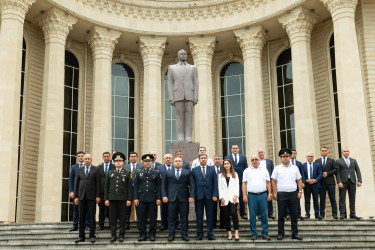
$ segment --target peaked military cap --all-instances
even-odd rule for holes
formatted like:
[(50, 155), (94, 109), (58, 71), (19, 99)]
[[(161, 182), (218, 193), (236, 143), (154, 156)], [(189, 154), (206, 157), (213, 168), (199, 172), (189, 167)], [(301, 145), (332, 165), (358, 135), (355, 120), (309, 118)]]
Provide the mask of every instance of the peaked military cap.
[(154, 159), (153, 155), (149, 154), (144, 154), (146, 155), (143, 155), (141, 159), (143, 160), (141, 161), (154, 161)]
[(279, 153), (279, 157), (286, 156), (291, 156), (292, 153), (290, 149), (286, 148), (281, 148), (283, 149), (280, 149)]
[(112, 159), (114, 161), (125, 161), (126, 159), (126, 158), (124, 154), (120, 152), (117, 152), (113, 154)]

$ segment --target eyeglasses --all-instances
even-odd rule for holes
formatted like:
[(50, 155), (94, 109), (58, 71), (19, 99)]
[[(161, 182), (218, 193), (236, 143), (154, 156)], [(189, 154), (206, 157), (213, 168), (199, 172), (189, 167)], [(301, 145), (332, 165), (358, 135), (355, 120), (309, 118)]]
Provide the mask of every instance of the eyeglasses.
[(260, 159), (251, 159), (251, 161), (258, 161)]

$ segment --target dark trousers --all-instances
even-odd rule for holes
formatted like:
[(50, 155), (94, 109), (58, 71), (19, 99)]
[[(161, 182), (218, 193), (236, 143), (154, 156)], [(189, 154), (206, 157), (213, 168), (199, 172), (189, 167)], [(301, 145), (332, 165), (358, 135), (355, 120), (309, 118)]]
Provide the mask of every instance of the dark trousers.
[(346, 218), (346, 192), (348, 191), (349, 196), (349, 200), (350, 216), (356, 215), (355, 210), (355, 204), (356, 188), (356, 184), (351, 182), (351, 180), (349, 179), (344, 183), (343, 184), (343, 189), (339, 188), (339, 203), (340, 215), (345, 215)]
[(147, 235), (146, 226), (147, 218), (149, 217), (150, 222), (149, 231), (149, 236), (155, 236), (156, 230), (157, 212), (157, 208), (156, 201), (154, 202), (141, 202), (139, 203), (137, 212), (138, 218), (138, 227), (141, 238)]
[(109, 207), (105, 206), (104, 196), (101, 197), (101, 201), (98, 205), (99, 209), (99, 227), (103, 228), (104, 226), (106, 216), (107, 217), (109, 217)]
[(219, 210), (220, 224), (220, 228), (225, 227), (225, 213), (224, 208), (220, 205), (220, 201), (218, 199), (215, 203), (214, 201), (213, 216), (213, 227), (216, 228), (217, 220), (217, 215), (218, 207), (219, 205)]
[(234, 230), (238, 230), (239, 229), (239, 225), (237, 211), (237, 204), (239, 203), (234, 204), (230, 202), (229, 202), (227, 206), (223, 206), (222, 209), (224, 212), (225, 223), (226, 229), (227, 231), (231, 231), (231, 224), (230, 219), (232, 216)]
[(203, 237), (203, 218), (204, 210), (206, 211), (207, 229), (207, 236), (209, 237), (213, 237), (213, 209), (214, 203), (212, 199), (203, 198), (202, 200), (196, 200), (195, 203), (196, 220), (197, 226), (197, 237)]
[(95, 219), (96, 207), (96, 200), (89, 200), (85, 198), (84, 199), (79, 201), (79, 237), (85, 239), (85, 226), (86, 216), (88, 215), (89, 220), (90, 224), (90, 238), (95, 237), (95, 229), (96, 223)]
[(297, 191), (293, 192), (278, 192), (277, 194), (278, 216), (278, 235), (284, 236), (285, 234), (284, 228), (286, 212), (287, 212), (287, 208), (289, 208), (291, 217), (291, 226), (292, 236), (298, 235), (297, 214)]
[[(75, 205), (74, 202), (74, 201), (72, 198), (73, 202), (73, 226), (74, 228), (78, 228), (79, 218), (79, 205)], [(88, 214), (86, 215), (86, 219), (85, 223), (86, 227), (89, 227), (90, 226)]]
[(181, 225), (181, 236), (183, 237), (187, 237), (188, 235), (188, 221), (189, 203), (187, 202), (180, 202), (177, 201), (173, 202), (168, 202), (168, 225), (169, 235), (174, 236), (175, 236), (175, 231), (177, 224), (178, 220), (178, 216), (180, 213)]
[[(130, 219), (132, 211), (132, 208), (133, 202), (131, 202), (131, 206), (127, 207), (126, 208), (125, 223), (126, 226), (130, 226)], [(134, 208), (137, 216), (138, 218), (138, 206), (135, 206)]]
[(319, 215), (319, 188), (315, 185), (307, 184), (306, 182), (304, 190), (305, 205), (305, 208), (306, 216), (310, 216), (310, 208), (311, 194), (313, 197), (313, 203), (314, 207), (315, 217), (318, 217)]
[(272, 199), (271, 201), (267, 201), (268, 205), (268, 216), (273, 216), (273, 206)]
[(109, 212), (110, 218), (110, 223), (111, 235), (115, 237), (117, 236), (116, 232), (117, 228), (117, 221), (119, 221), (119, 236), (124, 236), (125, 234), (125, 225), (126, 205), (126, 201), (112, 200), (110, 200)]
[(239, 184), (240, 194), (239, 198), (240, 212), (240, 216), (242, 217), (246, 215), (245, 210), (245, 203), (243, 201), (242, 183), (241, 181)]
[(160, 207), (161, 211), (161, 225), (162, 227), (166, 227), (167, 229), (168, 225), (168, 203), (162, 203)]
[(337, 216), (337, 205), (335, 197), (335, 184), (326, 184), (325, 182), (321, 182), (320, 195), (320, 215), (323, 217), (325, 217), (325, 209), (326, 193), (328, 192), (329, 197), (331, 205), (332, 210), (332, 214), (333, 216)]

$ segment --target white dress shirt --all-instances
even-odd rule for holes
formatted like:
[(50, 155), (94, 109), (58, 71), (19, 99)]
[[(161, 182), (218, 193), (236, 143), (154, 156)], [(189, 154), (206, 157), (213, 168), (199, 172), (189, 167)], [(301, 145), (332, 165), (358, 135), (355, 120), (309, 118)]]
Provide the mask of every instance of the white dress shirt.
[(297, 167), (291, 164), (287, 167), (282, 164), (275, 166), (271, 178), (277, 180), (277, 191), (280, 192), (292, 192), (296, 191), (296, 180), (301, 179), (301, 175)]
[(266, 161), (265, 157), (262, 161), (262, 159), (259, 159), (259, 165), (260, 163), (259, 167), (267, 169), (266, 168), (267, 163), (266, 165)]
[[(192, 167), (190, 168), (194, 169), (192, 168), (200, 166), (199, 158), (195, 159), (192, 163)], [(208, 158), (207, 162), (207, 166), (214, 166), (214, 163), (212, 159)]]
[(260, 168), (262, 167), (255, 168), (252, 166), (250, 166), (244, 170), (243, 174), (243, 178), (242, 182), (247, 182), (247, 192), (254, 193), (261, 193), (267, 191), (267, 181), (270, 181), (270, 177), (268, 172), (266, 168)]
[(297, 166), (296, 163), (296, 159), (291, 159), (291, 161), (290, 161), (292, 165)]

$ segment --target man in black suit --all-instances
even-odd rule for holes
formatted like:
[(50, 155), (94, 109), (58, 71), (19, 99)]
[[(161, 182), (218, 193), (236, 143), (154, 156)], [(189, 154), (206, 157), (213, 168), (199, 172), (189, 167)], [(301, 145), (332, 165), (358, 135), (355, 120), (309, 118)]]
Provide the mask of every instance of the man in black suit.
[(98, 167), (99, 172), (101, 179), (100, 200), (101, 200), (99, 204), (98, 203), (99, 209), (99, 226), (97, 230), (99, 231), (104, 230), (104, 228), (105, 218), (109, 218), (109, 210), (107, 206), (105, 206), (104, 193), (104, 188), (105, 180), (109, 170), (111, 170), (115, 169), (115, 167), (111, 162), (111, 154), (108, 152), (104, 152), (102, 155), (103, 163), (101, 163)]
[[(265, 168), (268, 170), (269, 176), (272, 176), (272, 173), (274, 168), (274, 164), (272, 160), (265, 158), (265, 154), (264, 149), (260, 148), (258, 150), (259, 163), (259, 167), (261, 168)], [(271, 200), (272, 201), (268, 201), (268, 218), (271, 219), (275, 219), (274, 215), (273, 214), (273, 201)]]
[(149, 154), (153, 155), (154, 159), (153, 163), (151, 167), (153, 169), (157, 169), (157, 167), (161, 165), (160, 163), (156, 161), (157, 155), (156, 151), (150, 151)]
[(183, 165), (182, 168), (184, 169), (191, 170), (190, 163), (184, 160), (183, 160), (184, 156), (182, 151), (181, 150), (177, 150), (175, 156), (176, 157), (180, 157), (183, 161)]
[(163, 177), (162, 184), (162, 191), (163, 203), (168, 203), (168, 224), (169, 236), (168, 241), (173, 241), (175, 237), (176, 221), (179, 213), (181, 217), (181, 236), (184, 241), (189, 241), (188, 234), (188, 221), (189, 203), (194, 202), (194, 198), (195, 188), (194, 179), (190, 170), (182, 169), (183, 162), (182, 158), (176, 157), (173, 162), (174, 168), (166, 172)]
[(336, 176), (339, 189), (339, 199), (340, 219), (346, 219), (346, 191), (348, 191), (349, 197), (350, 217), (359, 220), (363, 218), (356, 216), (355, 209), (355, 205), (356, 185), (361, 188), (362, 183), (361, 172), (356, 160), (349, 157), (350, 151), (348, 147), (344, 147), (342, 150), (342, 157), (335, 162), (338, 164), (338, 172)]
[(100, 203), (100, 190), (101, 182), (99, 172), (97, 167), (91, 165), (92, 161), (92, 158), (90, 154), (85, 154), (84, 158), (85, 166), (78, 169), (76, 175), (74, 191), (74, 201), (77, 206), (79, 203), (79, 238), (75, 242), (77, 243), (85, 241), (85, 219), (87, 213), (90, 221), (90, 240), (93, 244), (95, 241), (95, 222), (96, 204)]
[[(84, 157), (85, 153), (83, 151), (79, 151), (76, 153), (76, 157), (78, 162), (72, 166), (70, 171), (69, 178), (69, 189), (70, 197), (73, 201), (73, 225), (71, 229), (69, 230), (70, 232), (79, 230), (78, 229), (79, 215), (79, 206), (74, 204), (74, 188), (76, 173), (77, 169), (84, 166)], [(88, 216), (86, 219), (86, 227), (90, 227), (89, 226)]]
[[(219, 205), (220, 213), (220, 229), (226, 229), (225, 222), (225, 209), (221, 209), (224, 207), (222, 206), (220, 206), (220, 202), (218, 199), (215, 203), (214, 201), (213, 220), (213, 226), (214, 230), (216, 228), (217, 220), (217, 212), (218, 208), (217, 208)], [(222, 159), (221, 155), (218, 154), (214, 156), (214, 167), (216, 174), (218, 181), (219, 179), (219, 177), (222, 172)]]
[[(124, 168), (129, 171), (130, 171), (133, 177), (135, 176), (135, 173), (142, 169), (144, 169), (144, 167), (143, 165), (138, 163), (138, 153), (133, 151), (129, 153), (129, 163), (127, 164), (125, 164)], [(130, 228), (130, 219), (133, 208), (133, 202), (132, 205), (127, 207), (126, 208), (126, 223), (125, 221), (126, 227), (125, 225), (126, 230), (129, 230)], [(136, 212), (137, 212), (136, 206), (135, 208)]]
[(231, 150), (232, 154), (225, 157), (225, 159), (229, 159), (232, 163), (235, 171), (238, 175), (239, 179), (239, 185), (240, 195), (239, 199), (240, 209), (240, 214), (241, 218), (246, 220), (249, 218), (246, 216), (245, 209), (245, 204), (243, 200), (242, 185), (243, 171), (248, 167), (247, 162), (247, 160), (245, 156), (239, 154), (240, 149), (238, 145), (232, 145)]
[(334, 219), (338, 219), (337, 214), (337, 206), (335, 196), (335, 176), (337, 172), (338, 167), (335, 160), (331, 158), (327, 157), (328, 153), (328, 147), (322, 147), (320, 152), (322, 157), (314, 161), (320, 165), (323, 172), (323, 177), (320, 182), (321, 183), (320, 192), (320, 215), (323, 219), (325, 216), (325, 209), (326, 193), (328, 192), (329, 197), (332, 209), (332, 215)]

